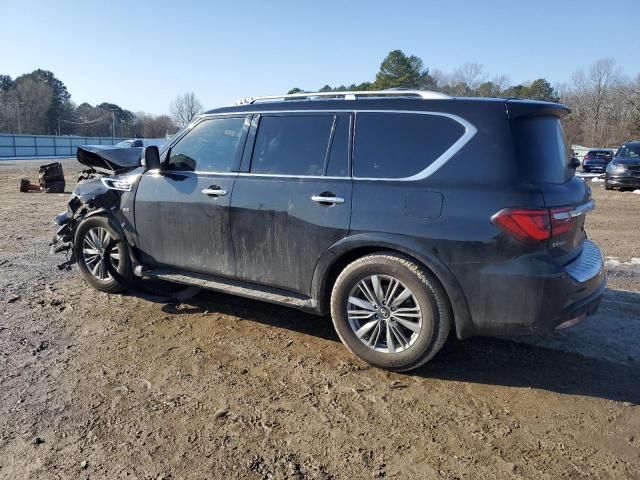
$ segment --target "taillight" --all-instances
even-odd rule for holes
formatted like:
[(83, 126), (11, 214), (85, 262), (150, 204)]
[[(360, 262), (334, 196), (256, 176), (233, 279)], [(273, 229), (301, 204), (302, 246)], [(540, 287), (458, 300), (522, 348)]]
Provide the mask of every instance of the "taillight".
[(591, 159), (591, 155), (590, 154), (586, 154), (583, 159), (584, 160), (589, 160)]
[(552, 228), (552, 236), (558, 236), (570, 232), (573, 228), (577, 220), (577, 216), (572, 216), (571, 212), (575, 209), (571, 207), (561, 207), (557, 208), (552, 208), (550, 212)]
[(547, 240), (553, 237), (567, 233), (573, 229), (577, 217), (571, 215), (573, 207), (560, 207), (551, 209), (541, 208), (532, 209), (516, 208), (510, 208), (502, 209), (491, 218), (491, 221), (505, 232), (526, 243), (536, 243)]
[(491, 220), (495, 224), (511, 235), (527, 243), (536, 243), (551, 238), (551, 223), (548, 209), (525, 209), (507, 208), (500, 211), (493, 216)]

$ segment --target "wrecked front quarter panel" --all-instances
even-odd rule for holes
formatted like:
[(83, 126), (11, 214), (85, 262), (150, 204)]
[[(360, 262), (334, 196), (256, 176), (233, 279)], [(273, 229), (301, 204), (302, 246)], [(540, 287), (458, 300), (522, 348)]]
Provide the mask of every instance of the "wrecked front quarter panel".
[(83, 219), (93, 215), (100, 214), (111, 217), (115, 225), (121, 228), (131, 246), (135, 241), (135, 230), (133, 226), (133, 200), (139, 179), (144, 169), (140, 167), (119, 175), (105, 175), (94, 172), (90, 173), (88, 177), (80, 181), (72, 193), (66, 211), (58, 214), (53, 221), (59, 226), (50, 245), (50, 253), (68, 252), (68, 259), (59, 268), (67, 268), (76, 261), (73, 246), (76, 229)]

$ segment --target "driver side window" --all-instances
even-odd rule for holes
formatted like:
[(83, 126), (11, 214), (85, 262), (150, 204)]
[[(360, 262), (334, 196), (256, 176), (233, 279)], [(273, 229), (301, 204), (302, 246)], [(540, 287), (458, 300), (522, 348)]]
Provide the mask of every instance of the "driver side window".
[(216, 118), (203, 121), (194, 127), (171, 148), (170, 155), (165, 166), (166, 170), (183, 171), (228, 172), (232, 170), (238, 158), (245, 125), (247, 117), (238, 117), (234, 118)]

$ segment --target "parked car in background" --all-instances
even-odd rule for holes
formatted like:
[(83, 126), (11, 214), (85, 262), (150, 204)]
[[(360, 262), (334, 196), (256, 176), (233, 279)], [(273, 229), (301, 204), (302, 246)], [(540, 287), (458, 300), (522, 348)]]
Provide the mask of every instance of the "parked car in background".
[(590, 149), (583, 159), (582, 166), (583, 172), (605, 172), (606, 167), (613, 158), (613, 150), (607, 149)]
[(612, 161), (607, 165), (605, 179), (605, 189), (609, 190), (614, 187), (619, 188), (631, 188), (636, 189), (640, 188), (640, 141), (631, 141), (620, 147)]
[(71, 250), (86, 281), (100, 291), (117, 292), (132, 284), (136, 277), (161, 279), (276, 303), (322, 315), (330, 313), (338, 335), (351, 352), (373, 365), (401, 372), (418, 367), (435, 356), (453, 329), (458, 336), (546, 333), (576, 324), (598, 308), (605, 286), (604, 262), (598, 247), (585, 236), (585, 215), (595, 206), (588, 185), (576, 176), (559, 119), (569, 112), (565, 105), (522, 100), (453, 98), (441, 93), (420, 91), (309, 93), (252, 99), (244, 104), (207, 111), (160, 150), (147, 146), (140, 163), (124, 149), (78, 151), (79, 162), (113, 171), (78, 183), (66, 210), (56, 218), (59, 229), (52, 245), (53, 251)]
[(124, 140), (114, 145), (116, 147), (126, 148), (141, 147), (145, 147), (154, 145), (160, 147), (162, 147), (167, 141), (163, 139), (142, 139), (138, 138), (136, 139), (130, 139)]

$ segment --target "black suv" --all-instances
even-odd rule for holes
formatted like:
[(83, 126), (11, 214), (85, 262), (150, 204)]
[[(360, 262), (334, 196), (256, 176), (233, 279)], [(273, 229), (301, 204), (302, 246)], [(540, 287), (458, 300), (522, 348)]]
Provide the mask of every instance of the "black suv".
[(624, 144), (617, 152), (614, 158), (608, 165), (606, 169), (605, 180), (605, 188), (609, 190), (614, 187), (621, 188), (631, 188), (636, 189), (640, 188), (640, 141), (632, 141)]
[(273, 302), (332, 317), (338, 335), (354, 354), (374, 365), (398, 371), (416, 368), (434, 357), (453, 328), (458, 336), (543, 333), (575, 324), (598, 307), (605, 285), (602, 255), (584, 233), (585, 215), (594, 205), (585, 181), (575, 177), (559, 119), (569, 111), (561, 104), (515, 100), (454, 98), (438, 93), (418, 91), (314, 93), (258, 98), (203, 114), (159, 151), (155, 146), (144, 149), (79, 149), (78, 160), (91, 167), (72, 195), (68, 210), (57, 217), (59, 227), (52, 250), (71, 249), (86, 280), (97, 289), (114, 293), (141, 277), (161, 279)]

